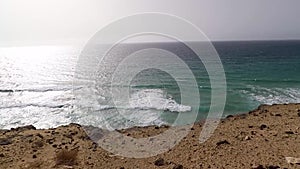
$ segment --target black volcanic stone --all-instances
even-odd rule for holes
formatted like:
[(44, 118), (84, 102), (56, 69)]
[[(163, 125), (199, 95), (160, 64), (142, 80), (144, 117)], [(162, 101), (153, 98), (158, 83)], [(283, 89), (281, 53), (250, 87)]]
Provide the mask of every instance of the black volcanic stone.
[(267, 169), (280, 169), (280, 167), (279, 166), (269, 165), (271, 166), (267, 166)]
[(0, 145), (8, 145), (13, 143), (9, 140), (10, 139), (5, 138), (0, 138)]
[(292, 131), (287, 131), (284, 133), (289, 134), (294, 134), (294, 132)]
[(227, 140), (223, 140), (216, 143), (217, 146), (224, 144), (230, 144)]
[(252, 168), (255, 169), (264, 169), (266, 168), (262, 165), (258, 165), (258, 166)]
[(183, 169), (183, 166), (179, 164), (175, 166), (174, 165), (173, 169)]
[(267, 128), (267, 125), (263, 124), (260, 126), (261, 131), (262, 130), (264, 129)]
[(158, 159), (153, 163), (157, 166), (163, 166), (165, 162), (164, 159), (160, 158)]

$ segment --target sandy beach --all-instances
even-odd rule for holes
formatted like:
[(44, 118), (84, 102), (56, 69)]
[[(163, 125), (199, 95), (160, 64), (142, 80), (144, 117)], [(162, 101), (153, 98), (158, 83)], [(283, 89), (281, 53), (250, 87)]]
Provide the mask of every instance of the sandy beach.
[[(230, 116), (222, 120), (212, 136), (206, 142), (201, 144), (198, 139), (202, 126), (200, 123), (194, 125), (188, 135), (176, 146), (167, 152), (153, 157), (141, 159), (127, 158), (115, 155), (104, 150), (95, 144), (88, 136), (80, 125), (76, 124), (72, 124), (52, 129), (42, 130), (35, 129), (35, 126), (28, 126), (7, 130), (0, 130), (0, 169), (13, 168), (93, 168), (99, 169), (106, 168), (128, 169), (135, 168), (171, 168), (175, 169), (186, 168), (255, 168), (259, 169), (268, 168), (300, 168), (299, 160), (300, 156), (300, 104), (286, 104), (284, 105), (273, 105), (271, 106), (263, 105), (248, 113), (234, 116)], [(119, 131), (122, 133), (135, 138), (146, 137), (160, 133), (167, 129), (169, 126), (150, 126), (148, 127), (137, 127)]]

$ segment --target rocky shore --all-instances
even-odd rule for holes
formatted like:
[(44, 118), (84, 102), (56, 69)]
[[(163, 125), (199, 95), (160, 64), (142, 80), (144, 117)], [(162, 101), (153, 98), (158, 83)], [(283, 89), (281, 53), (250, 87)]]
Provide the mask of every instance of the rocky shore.
[[(110, 168), (123, 169), (139, 168), (143, 169), (160, 168), (180, 169), (185, 168), (245, 168), (261, 169), (268, 168), (272, 169), (279, 168), (300, 168), (300, 104), (286, 104), (284, 105), (274, 105), (270, 106), (264, 105), (248, 113), (234, 116), (229, 116), (222, 121), (212, 136), (204, 143), (199, 143), (199, 137), (202, 127), (201, 123), (195, 124), (189, 133), (177, 146), (166, 152), (153, 157), (137, 159), (118, 156), (106, 151), (92, 141), (83, 128), (83, 127), (77, 124), (72, 124), (51, 129), (39, 130), (32, 126), (28, 126), (7, 130), (0, 130), (0, 169), (12, 168), (16, 169), (47, 168), (85, 168), (106, 169)], [(158, 134), (168, 129), (168, 126), (150, 126), (148, 127), (137, 127), (119, 131), (124, 134), (136, 138), (146, 137)]]

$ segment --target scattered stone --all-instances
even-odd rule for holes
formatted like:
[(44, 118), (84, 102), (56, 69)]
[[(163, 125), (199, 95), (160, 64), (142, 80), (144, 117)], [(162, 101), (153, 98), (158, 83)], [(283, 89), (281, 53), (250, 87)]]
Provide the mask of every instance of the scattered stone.
[(267, 125), (263, 124), (260, 126), (261, 131), (262, 129), (263, 131), (266, 127), (267, 129)]
[(246, 140), (250, 140), (252, 139), (248, 136), (247, 136), (243, 139)]
[(39, 133), (38, 132), (37, 136), (42, 139), (45, 138)]
[(53, 144), (54, 143), (54, 139), (48, 139), (47, 138), (46, 143), (50, 144)]
[(39, 148), (43, 147), (44, 143), (41, 141), (37, 141), (33, 143), (33, 148)]
[(224, 144), (230, 144), (227, 140), (223, 140), (216, 143), (217, 146)]
[(226, 116), (226, 118), (230, 118), (235, 117), (233, 115), (230, 115)]
[(8, 145), (13, 143), (9, 140), (11, 139), (4, 138), (0, 138), (0, 145)]
[(278, 113), (276, 114), (275, 115), (275, 116), (279, 117), (283, 116), (282, 115)]
[(160, 158), (158, 159), (153, 163), (157, 166), (162, 166), (166, 163), (165, 162), (163, 158)]
[(253, 166), (252, 169), (264, 169), (266, 168), (262, 165), (257, 165), (259, 166)]
[(271, 166), (267, 166), (267, 169), (280, 169), (280, 167), (279, 166), (269, 165)]
[(175, 169), (183, 169), (183, 166), (179, 164), (177, 165), (176, 165), (172, 168)]
[(0, 157), (5, 157), (3, 153), (0, 153)]
[(38, 157), (35, 155), (33, 155), (32, 158), (34, 158), (34, 159)]
[(300, 158), (289, 157), (285, 157), (286, 161), (290, 164), (296, 164), (300, 165)]
[(294, 132), (292, 131), (285, 131), (286, 134), (294, 134)]

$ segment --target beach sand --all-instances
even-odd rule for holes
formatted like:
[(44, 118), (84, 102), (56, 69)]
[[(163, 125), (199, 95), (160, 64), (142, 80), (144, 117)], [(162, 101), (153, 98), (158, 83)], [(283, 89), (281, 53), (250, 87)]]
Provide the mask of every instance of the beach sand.
[[(27, 126), (9, 130), (0, 130), (0, 168), (66, 168), (89, 168), (104, 169), (111, 168), (124, 169), (139, 168), (143, 169), (160, 168), (172, 168), (176, 169), (185, 168), (241, 168), (300, 168), (300, 164), (296, 164), (298, 160), (292, 158), (300, 158), (300, 104), (287, 104), (283, 105), (271, 105), (273, 106), (262, 105), (257, 109), (248, 113), (234, 116), (230, 116), (222, 120), (212, 136), (204, 143), (199, 143), (199, 135), (202, 129), (202, 123), (195, 124), (187, 136), (173, 148), (166, 152), (153, 157), (138, 159), (118, 156), (106, 151), (92, 141), (88, 136), (82, 126), (76, 124), (72, 124), (52, 129), (38, 130), (31, 126)], [(152, 136), (160, 133), (168, 129), (168, 126), (151, 126), (147, 127), (136, 127), (129, 129), (119, 131), (126, 135), (137, 138)], [(294, 157), (289, 159), (289, 164), (285, 157)]]

